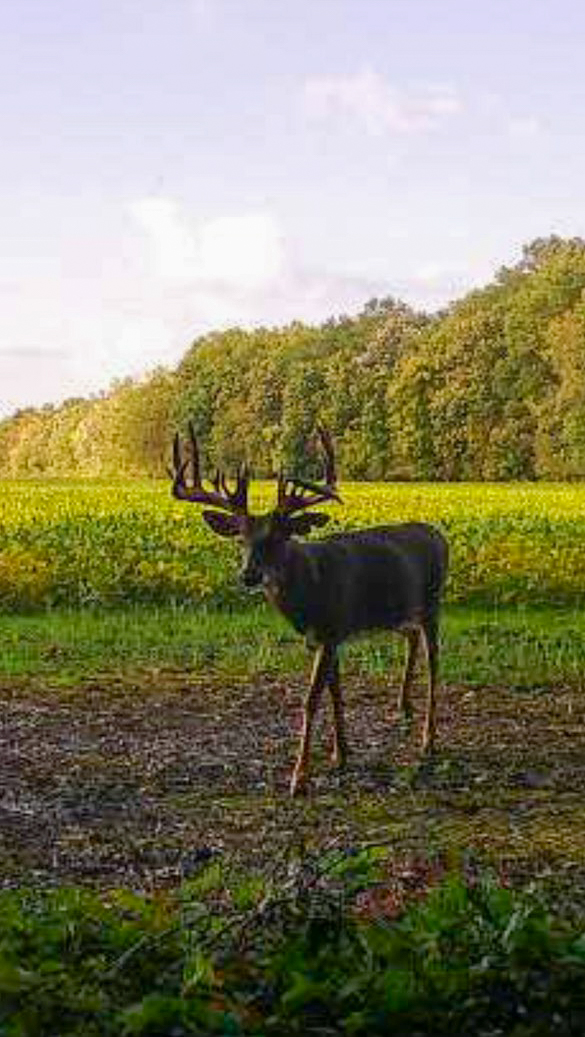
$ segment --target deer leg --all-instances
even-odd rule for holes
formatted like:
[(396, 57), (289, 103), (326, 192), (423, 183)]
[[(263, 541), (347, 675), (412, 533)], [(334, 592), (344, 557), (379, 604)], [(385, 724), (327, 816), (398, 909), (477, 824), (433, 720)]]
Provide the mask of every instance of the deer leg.
[(290, 786), (290, 792), (292, 796), (303, 790), (306, 783), (310, 746), (311, 731), (314, 719), (330, 670), (332, 657), (332, 649), (327, 646), (322, 645), (317, 648), (314, 659), (310, 687), (304, 706), (303, 724), (298, 756), (293, 773)]
[(423, 730), (422, 745), (422, 752), (432, 751), (435, 733), (435, 693), (437, 680), (439, 659), (438, 630), (436, 619), (432, 618), (426, 621), (423, 627), (423, 634), (425, 643), (428, 665), (428, 692), (426, 716)]
[(418, 648), (420, 640), (420, 630), (416, 628), (406, 631), (406, 636), (408, 642), (406, 662), (402, 682), (397, 701), (397, 709), (399, 713), (403, 713), (407, 717), (412, 716), (412, 705), (410, 699), (410, 690), (414, 673)]
[(337, 651), (334, 651), (329, 671), (328, 682), (332, 700), (333, 712), (333, 747), (331, 761), (335, 766), (344, 767), (348, 749), (346, 739), (343, 704), (339, 674), (339, 661)]

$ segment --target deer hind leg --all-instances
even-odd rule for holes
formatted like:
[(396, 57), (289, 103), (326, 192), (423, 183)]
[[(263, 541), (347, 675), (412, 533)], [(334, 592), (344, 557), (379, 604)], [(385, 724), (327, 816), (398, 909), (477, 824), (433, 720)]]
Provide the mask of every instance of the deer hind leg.
[(332, 701), (333, 711), (333, 748), (331, 758), (332, 763), (336, 766), (343, 767), (345, 763), (348, 751), (345, 730), (343, 702), (340, 684), (339, 661), (337, 651), (334, 650), (329, 670), (328, 683)]
[(419, 628), (414, 628), (406, 631), (407, 642), (408, 641), (406, 662), (402, 682), (398, 696), (397, 703), (397, 709), (399, 713), (403, 713), (407, 717), (412, 716), (412, 704), (410, 698), (410, 691), (414, 674), (419, 643), (420, 643), (420, 632)]
[(438, 625), (435, 617), (426, 620), (423, 626), (423, 634), (426, 650), (428, 665), (428, 691), (426, 716), (423, 729), (422, 744), (423, 753), (432, 750), (435, 734), (435, 726), (436, 688), (438, 672), (439, 655), (438, 636)]
[(313, 723), (324, 688), (328, 680), (334, 650), (327, 646), (319, 646), (315, 654), (309, 691), (304, 706), (303, 723), (299, 750), (290, 785), (291, 797), (303, 790), (306, 784), (309, 757), (310, 753), (310, 742)]

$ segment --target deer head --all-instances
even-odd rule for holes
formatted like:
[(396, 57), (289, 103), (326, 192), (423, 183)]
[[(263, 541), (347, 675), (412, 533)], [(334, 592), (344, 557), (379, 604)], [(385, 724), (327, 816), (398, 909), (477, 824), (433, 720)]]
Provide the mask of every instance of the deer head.
[[(281, 471), (278, 477), (276, 507), (268, 514), (256, 516), (250, 514), (248, 508), (249, 471), (246, 465), (240, 465), (234, 485), (230, 486), (224, 474), (218, 470), (210, 481), (210, 489), (205, 488), (201, 477), (199, 453), (193, 426), (189, 422), (190, 457), (183, 459), (179, 434), (175, 436), (173, 447), (172, 493), (177, 499), (209, 505), (214, 510), (204, 510), (201, 516), (216, 534), (225, 537), (240, 537), (244, 549), (243, 582), (250, 587), (270, 582), (282, 564), (285, 546), (292, 536), (304, 536), (314, 527), (323, 527), (329, 520), (328, 514), (306, 511), (316, 505), (333, 501), (341, 502), (337, 492), (334, 453), (330, 435), (324, 427), (318, 426), (318, 433), (325, 460), (324, 482), (320, 483), (309, 482), (287, 476)], [(189, 468), (191, 473), (190, 484), (185, 480)]]

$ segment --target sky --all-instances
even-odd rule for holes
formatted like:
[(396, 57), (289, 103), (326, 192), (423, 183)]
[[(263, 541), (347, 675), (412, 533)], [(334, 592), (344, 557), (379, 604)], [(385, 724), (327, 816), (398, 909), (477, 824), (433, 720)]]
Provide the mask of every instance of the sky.
[(3, 5), (0, 15), (0, 232), (0, 418), (22, 407), (105, 391), (115, 378), (143, 376), (158, 365), (174, 366), (194, 338), (213, 329), (322, 319), (359, 310), (370, 297), (392, 295), (431, 310), (488, 280), (500, 266), (518, 260), (523, 244), (546, 234), (585, 235), (585, 5), (576, 0), (220, 0), (19, 0)]

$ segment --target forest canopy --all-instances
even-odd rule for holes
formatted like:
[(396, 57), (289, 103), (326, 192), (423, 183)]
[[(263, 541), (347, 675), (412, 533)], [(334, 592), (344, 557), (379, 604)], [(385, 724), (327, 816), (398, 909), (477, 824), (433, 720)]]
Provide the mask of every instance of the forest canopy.
[(344, 479), (489, 480), (581, 478), (585, 473), (585, 239), (551, 236), (527, 244), (517, 265), (501, 269), (490, 283), (430, 315), (393, 298), (371, 299), (357, 315), (333, 318), (316, 327), (297, 322), (283, 327), (217, 331), (194, 340), (175, 370), (159, 369), (142, 379), (119, 381), (101, 396), (22, 410), (0, 422), (0, 475), (5, 477), (42, 476), (164, 476), (172, 433), (192, 417), (209, 464), (233, 465), (247, 459), (257, 477), (271, 476), (281, 463), (299, 468), (305, 464), (305, 443), (317, 420), (327, 423), (335, 437), (341, 474)]

